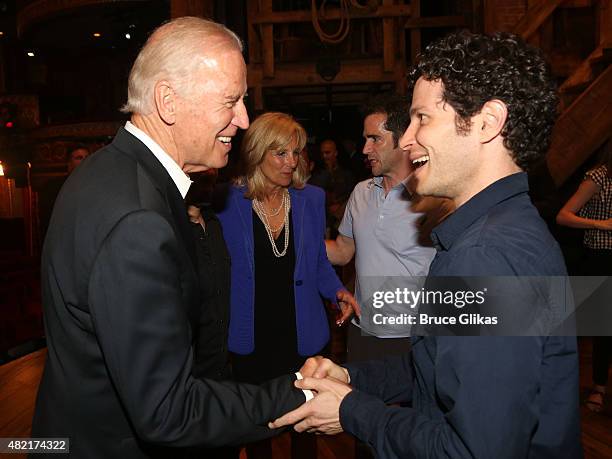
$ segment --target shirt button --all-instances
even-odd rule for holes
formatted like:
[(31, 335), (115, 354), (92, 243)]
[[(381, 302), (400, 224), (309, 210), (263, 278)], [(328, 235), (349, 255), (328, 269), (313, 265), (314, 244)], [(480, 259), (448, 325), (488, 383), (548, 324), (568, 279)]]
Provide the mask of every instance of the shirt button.
[(303, 282), (301, 281), (303, 280), (297, 280), (295, 283), (296, 286), (301, 286)]

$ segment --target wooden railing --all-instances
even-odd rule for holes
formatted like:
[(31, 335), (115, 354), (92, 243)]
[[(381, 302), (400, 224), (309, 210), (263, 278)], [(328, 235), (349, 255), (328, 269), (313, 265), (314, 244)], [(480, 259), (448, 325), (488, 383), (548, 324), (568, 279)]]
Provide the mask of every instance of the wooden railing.
[(551, 145), (546, 160), (550, 174), (557, 186), (562, 185), (612, 133), (612, 71), (609, 66), (612, 41), (612, 0), (571, 1), (567, 0), (536, 0), (513, 31), (527, 40), (533, 40), (534, 36), (557, 9), (562, 6), (583, 7), (591, 7), (595, 9), (596, 15), (595, 41), (596, 45), (592, 53), (577, 66), (560, 86), (561, 106), (561, 113), (554, 131)]

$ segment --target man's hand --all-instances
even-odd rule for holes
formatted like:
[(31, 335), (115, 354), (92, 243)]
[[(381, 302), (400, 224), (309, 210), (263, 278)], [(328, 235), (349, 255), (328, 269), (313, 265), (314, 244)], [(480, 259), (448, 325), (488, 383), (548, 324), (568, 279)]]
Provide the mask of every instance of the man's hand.
[(314, 432), (332, 435), (337, 434), (343, 431), (339, 418), (339, 407), (345, 396), (352, 391), (351, 386), (335, 379), (327, 379), (305, 378), (294, 383), (297, 388), (308, 389), (318, 392), (316, 396), (296, 409), (269, 423), (269, 427), (274, 429), (293, 424), (296, 432)]
[(316, 378), (322, 378), (331, 377), (343, 383), (348, 384), (349, 382), (349, 375), (347, 370), (328, 359), (319, 356), (315, 356), (306, 360), (299, 372), (305, 378), (313, 377)]
[(339, 290), (337, 293), (337, 298), (338, 304), (342, 312), (341, 317), (336, 321), (336, 325), (340, 326), (355, 313), (359, 317), (361, 317), (361, 311), (359, 306), (354, 297), (351, 293), (346, 290)]

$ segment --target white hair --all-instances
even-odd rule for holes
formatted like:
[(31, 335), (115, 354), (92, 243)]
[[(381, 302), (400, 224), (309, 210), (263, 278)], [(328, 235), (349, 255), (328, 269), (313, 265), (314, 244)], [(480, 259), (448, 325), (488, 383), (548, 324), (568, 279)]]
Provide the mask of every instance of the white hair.
[(172, 83), (175, 90), (181, 95), (187, 95), (193, 75), (202, 63), (204, 59), (197, 59), (220, 46), (230, 46), (242, 52), (243, 48), (240, 38), (233, 32), (221, 24), (208, 20), (196, 17), (181, 17), (166, 23), (157, 28), (151, 35), (139, 53), (132, 67), (128, 82), (128, 100), (119, 110), (124, 113), (136, 113), (144, 115), (154, 112), (154, 102), (153, 91), (156, 83), (164, 78)]

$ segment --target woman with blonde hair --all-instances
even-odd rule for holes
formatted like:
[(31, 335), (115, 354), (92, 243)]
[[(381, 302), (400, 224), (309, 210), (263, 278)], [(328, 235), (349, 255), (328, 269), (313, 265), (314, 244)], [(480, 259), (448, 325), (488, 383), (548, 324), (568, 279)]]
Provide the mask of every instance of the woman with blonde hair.
[[(229, 331), (229, 349), (232, 353), (232, 371), (237, 380), (256, 384), (279, 375), (298, 370), (307, 357), (320, 353), (329, 340), (330, 333), (322, 298), (339, 305), (341, 315), (336, 324), (343, 324), (357, 306), (353, 297), (343, 286), (327, 258), (324, 242), (325, 222), (324, 190), (305, 184), (308, 168), (299, 155), (307, 140), (305, 129), (288, 114), (272, 112), (259, 116), (248, 129), (242, 142), (241, 157), (244, 174), (229, 189), (223, 206), (218, 212), (231, 259), (231, 307)], [(260, 446), (256, 455), (251, 449), (249, 456), (269, 457), (270, 448)]]

